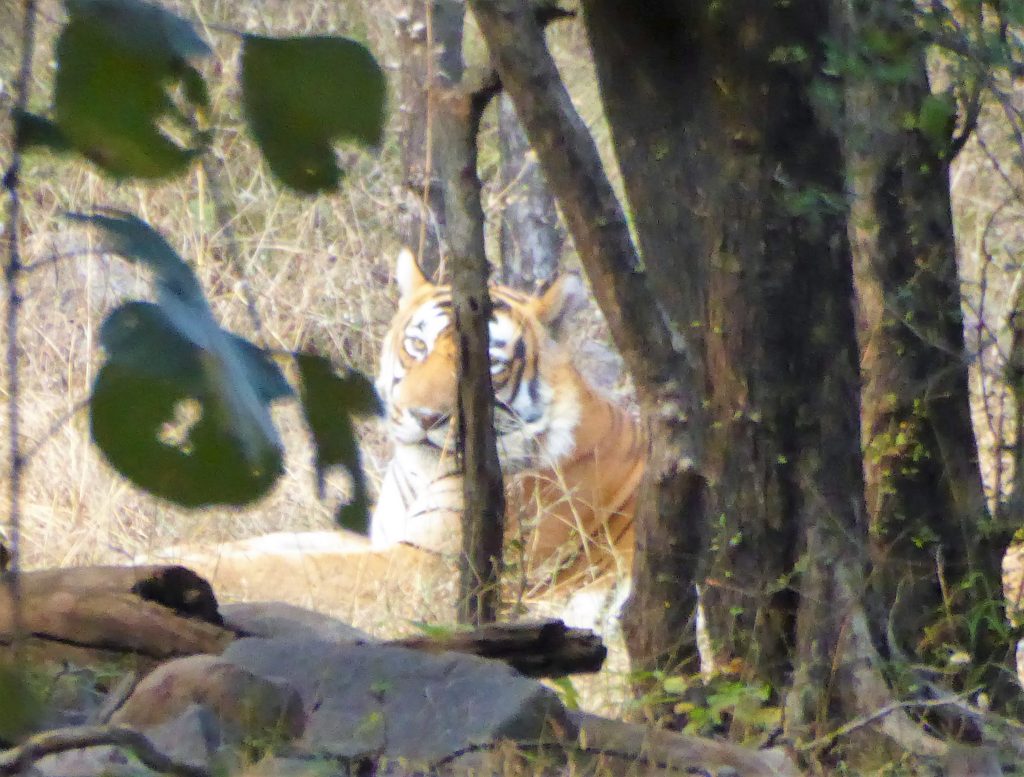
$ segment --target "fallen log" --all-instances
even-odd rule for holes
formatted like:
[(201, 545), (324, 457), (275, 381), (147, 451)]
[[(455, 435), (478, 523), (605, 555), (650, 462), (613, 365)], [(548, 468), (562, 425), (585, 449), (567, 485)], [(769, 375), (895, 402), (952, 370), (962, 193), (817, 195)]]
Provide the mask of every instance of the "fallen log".
[(16, 619), (16, 609), (6, 587), (0, 598), (0, 646), (11, 646), (20, 625), (26, 650), (31, 657), (73, 661), (80, 664), (93, 664), (130, 656), (145, 665), (180, 656), (221, 652), (237, 635), (223, 627), (212, 590), (204, 580), (181, 566), (151, 566), (147, 567), (88, 567), (34, 571), (21, 574), (20, 597), (20, 623)]
[(538, 622), (506, 623), (491, 624), (471, 630), (454, 632), (437, 636), (419, 636), (391, 641), (385, 644), (432, 652), (454, 651), (502, 661), (509, 664), (527, 677), (560, 677), (570, 674), (599, 672), (608, 652), (600, 637), (591, 630), (567, 627), (561, 620), (552, 619)]
[[(92, 664), (134, 655), (144, 666), (171, 658), (201, 653), (218, 654), (235, 638), (247, 635), (224, 626), (213, 590), (207, 581), (187, 568), (175, 565), (152, 565), (135, 567), (99, 566), (22, 572), (20, 590), (21, 622), (30, 656)], [(455, 631), (438, 636), (418, 636), (385, 643), (428, 652), (454, 651), (506, 662), (528, 677), (560, 677), (568, 674), (597, 672), (608, 653), (599, 636), (592, 631), (567, 627), (560, 619), (536, 622), (494, 624), (467, 631)], [(15, 609), (9, 595), (0, 595), (0, 648), (11, 645), (16, 635)]]

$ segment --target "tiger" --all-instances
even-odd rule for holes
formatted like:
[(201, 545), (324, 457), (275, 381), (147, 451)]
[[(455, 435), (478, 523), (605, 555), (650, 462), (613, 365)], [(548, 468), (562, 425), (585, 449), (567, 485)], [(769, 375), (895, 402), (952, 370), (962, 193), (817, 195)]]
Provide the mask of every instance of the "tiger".
[[(494, 393), (494, 425), (506, 492), (506, 547), (517, 548), (524, 579), (551, 586), (626, 569), (631, 562), (634, 538), (633, 522), (637, 493), (647, 458), (647, 438), (634, 415), (599, 393), (574, 365), (560, 337), (565, 319), (581, 305), (585, 292), (579, 276), (566, 273), (535, 295), (497, 284), (489, 285), (493, 313), (489, 325), (490, 372)], [(376, 386), (385, 407), (386, 427), (394, 448), (371, 520), (371, 543), (378, 548), (403, 542), (443, 554), (460, 551), (462, 482), (455, 460), (457, 368), (457, 343), (450, 285), (431, 283), (422, 272), (411, 250), (403, 249), (396, 258), (395, 275), (399, 293), (398, 309), (383, 340)]]

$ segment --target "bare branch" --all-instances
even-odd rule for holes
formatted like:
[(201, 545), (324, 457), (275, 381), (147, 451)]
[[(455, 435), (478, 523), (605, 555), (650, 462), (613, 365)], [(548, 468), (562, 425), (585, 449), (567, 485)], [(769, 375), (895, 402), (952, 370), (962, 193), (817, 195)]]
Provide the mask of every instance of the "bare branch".
[[(593, 139), (576, 111), (543, 38), (543, 30), (536, 17), (523, 0), (469, 0), (504, 87), (514, 101), (519, 116), (562, 209), (597, 298), (618, 346), (639, 386), (661, 386), (673, 380), (676, 368), (685, 367), (685, 357), (674, 349), (668, 326), (646, 290), (647, 282), (623, 212), (604, 170)], [(636, 320), (627, 325), (627, 317)]]
[(162, 752), (142, 733), (124, 726), (109, 725), (72, 727), (46, 731), (33, 736), (20, 745), (0, 754), (0, 775), (13, 775), (21, 773), (25, 768), (45, 756), (83, 748), (102, 746), (115, 746), (129, 750), (146, 766), (156, 771), (184, 777), (210, 777), (212, 773), (208, 769), (176, 761)]

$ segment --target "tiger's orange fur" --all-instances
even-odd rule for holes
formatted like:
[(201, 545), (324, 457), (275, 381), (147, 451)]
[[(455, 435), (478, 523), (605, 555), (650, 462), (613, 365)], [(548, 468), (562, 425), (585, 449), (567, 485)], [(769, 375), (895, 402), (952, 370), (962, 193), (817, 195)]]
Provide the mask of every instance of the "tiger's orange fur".
[[(534, 297), (499, 285), (490, 287), (495, 309), (490, 328), (499, 456), (506, 476), (508, 535), (522, 551), (522, 561), (529, 580), (565, 582), (630, 562), (633, 542), (632, 523), (637, 490), (646, 459), (646, 440), (632, 414), (602, 396), (588, 384), (554, 335), (583, 288), (569, 275), (555, 282), (547, 291)], [(460, 479), (452, 456), (456, 386), (456, 343), (448, 286), (431, 284), (420, 272), (410, 252), (402, 252), (396, 270), (401, 296), (399, 309), (383, 342), (378, 388), (386, 404), (389, 430), (396, 449), (373, 518), (371, 533), (377, 546), (405, 542), (438, 551), (456, 551), (462, 500)]]

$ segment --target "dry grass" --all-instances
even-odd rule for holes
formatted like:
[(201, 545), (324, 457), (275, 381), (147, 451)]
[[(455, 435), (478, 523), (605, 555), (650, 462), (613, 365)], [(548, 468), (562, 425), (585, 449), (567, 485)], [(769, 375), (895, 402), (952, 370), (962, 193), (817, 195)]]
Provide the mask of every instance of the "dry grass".
[[(87, 164), (68, 157), (30, 154), (24, 172), (24, 260), (34, 267), (23, 280), (24, 322), (19, 334), (23, 442), (31, 454), (24, 490), (22, 561), (27, 568), (130, 562), (174, 546), (203, 551), (191, 560), (212, 576), (223, 599), (277, 598), (324, 610), (378, 633), (408, 632), (413, 619), (451, 621), (452, 568), (365, 555), (359, 563), (338, 567), (323, 563), (325, 549), (289, 556), (289, 541), (281, 541), (261, 566), (246, 539), (274, 532), (329, 531), (340, 491), (324, 504), (314, 494), (311, 450), (297, 408), (285, 405), (275, 412), (287, 450), (286, 474), (270, 496), (251, 509), (184, 511), (141, 493), (110, 470), (90, 441), (84, 403), (101, 358), (96, 338), (102, 318), (124, 299), (149, 295), (146, 274), (116, 259), (93, 255), (94, 236), (61, 217), (64, 212), (112, 205), (135, 213), (160, 230), (196, 269), (221, 324), (276, 350), (312, 349), (373, 375), (380, 341), (395, 307), (389, 280), (397, 243), (390, 229), (410, 196), (402, 189), (394, 133), (389, 133), (380, 154), (344, 153), (349, 173), (342, 191), (329, 197), (301, 198), (288, 193), (271, 178), (240, 122), (237, 79), (238, 43), (224, 28), (283, 35), (337, 32), (366, 41), (387, 69), (396, 61), (393, 2), (268, 0), (254, 5), (215, 0), (172, 0), (164, 4), (205, 27), (216, 54), (202, 66), (210, 87), (217, 138), (205, 169), (197, 167), (182, 178), (156, 185), (111, 182)], [(552, 33), (584, 115), (599, 136), (607, 140), (580, 26), (567, 24)], [(0, 6), (0, 102), (5, 122), (0, 128), (0, 159), (9, 158), (11, 130), (7, 123), (20, 25), (16, 3)], [(52, 46), (64, 14), (58, 0), (42, 0), (31, 108), (45, 112), (52, 85)], [(489, 229), (496, 231), (500, 214), (494, 120), (487, 121), (482, 173), (488, 184), (485, 205)], [(372, 483), (378, 482), (389, 452), (380, 427), (369, 423), (361, 429), (365, 462)], [(573, 331), (574, 339), (590, 348), (607, 334), (593, 309)], [(258, 331), (247, 311), (245, 288), (251, 289), (259, 314)], [(616, 382), (614, 357), (611, 371), (596, 365), (606, 384)], [(228, 225), (217, 221), (219, 201), (231, 216)], [(595, 363), (609, 354), (598, 350), (588, 358)], [(470, 31), (467, 50), (477, 46)]]
[[(257, 5), (213, 0), (178, 0), (164, 4), (205, 25), (217, 53), (204, 67), (211, 85), (218, 139), (209, 164), (214, 181), (197, 168), (181, 179), (159, 185), (115, 184), (75, 160), (33, 154), (24, 172), (24, 259), (38, 266), (24, 278), (25, 315), (20, 337), (24, 442), (32, 454), (24, 495), (24, 562), (30, 567), (123, 562), (181, 543), (213, 550), (222, 543), (279, 531), (330, 530), (334, 503), (321, 503), (314, 495), (310, 448), (295, 408), (282, 408), (277, 415), (288, 452), (286, 475), (270, 497), (251, 509), (185, 512), (140, 493), (109, 470), (89, 441), (83, 406), (100, 357), (95, 340), (102, 317), (124, 298), (147, 292), (145, 278), (122, 262), (85, 255), (92, 237), (60, 217), (62, 212), (106, 204), (133, 211), (161, 230), (197, 269), (221, 324), (276, 349), (312, 348), (372, 375), (380, 340), (394, 309), (389, 262), (398, 247), (390, 228), (409, 197), (402, 189), (393, 132), (377, 156), (350, 154), (348, 179), (340, 194), (312, 199), (294, 197), (271, 180), (238, 118), (237, 41), (214, 27), (281, 34), (340, 32), (365, 40), (386, 66), (397, 61), (393, 23), (397, 0), (371, 4), (361, 0), (265, 0)], [(1006, 492), (1008, 464), (999, 451), (1013, 429), (1000, 373), (1007, 346), (1004, 323), (1024, 241), (1024, 205), (1013, 196), (1020, 170), (1003, 165), (1008, 177), (995, 174), (996, 162), (1017, 152), (994, 111), (982, 126), (982, 144), (972, 142), (955, 167), (956, 221), (961, 253), (969, 339), (975, 355), (976, 422), (985, 454), (986, 481), (993, 495)], [(212, 572), (236, 569), (225, 596), (259, 598), (287, 588), (289, 601), (328, 609), (374, 631), (402, 630), (408, 619), (441, 617), (436, 577), (393, 562), (373, 568), (388, 592), (345, 599), (344, 581), (316, 573), (316, 553), (300, 564), (267, 571), (266, 577), (241, 572), (236, 555)], [(621, 187), (579, 23), (558, 23), (549, 34), (579, 109), (596, 136), (617, 189)], [(57, 0), (41, 0), (42, 21), (35, 65), (34, 109), (45, 109), (52, 81), (52, 44), (63, 13)], [(0, 108), (10, 105), (19, 20), (15, 3), (0, 4)], [(367, 468), (372, 480), (378, 480), (388, 453), (379, 428), (370, 424), (362, 430)], [(601, 320), (591, 311), (573, 333), (579, 344), (607, 339)], [(497, 179), (493, 120), (485, 124), (482, 174)], [(496, 230), (501, 198), (490, 184), (485, 203), (489, 229)], [(256, 297), (261, 331), (254, 333), (242, 289), (247, 285)], [(605, 699), (622, 698), (622, 673), (604, 677)], [(217, 196), (231, 213), (229, 230), (215, 218)], [(9, 157), (9, 125), (0, 126), (0, 160)], [(68, 252), (84, 254), (51, 262), (48, 257)], [(480, 51), (470, 32), (466, 49)]]
[[(395, 62), (393, 23), (388, 7), (351, 2), (266, 2), (255, 6), (212, 0), (167, 5), (208, 27), (217, 54), (204, 66), (211, 87), (218, 138), (209, 166), (213, 181), (198, 167), (182, 179), (158, 185), (114, 184), (76, 160), (32, 154), (25, 170), (25, 260), (41, 266), (25, 277), (25, 323), (20, 335), (24, 384), (22, 401), (25, 442), (33, 452), (25, 494), (25, 561), (28, 566), (118, 561), (166, 544), (187, 541), (223, 541), (282, 529), (297, 530), (329, 527), (333, 505), (318, 502), (312, 490), (311, 453), (297, 413), (285, 407), (278, 414), (288, 451), (287, 475), (268, 500), (250, 510), (209, 510), (189, 515), (138, 493), (109, 471), (89, 442), (83, 405), (99, 360), (95, 337), (104, 315), (126, 297), (146, 294), (145, 277), (118, 260), (85, 255), (48, 262), (54, 254), (89, 252), (92, 236), (61, 218), (62, 212), (106, 204), (135, 212), (163, 232), (198, 271), (221, 323), (274, 349), (312, 348), (372, 375), (380, 339), (394, 308), (388, 280), (396, 243), (389, 230), (404, 202), (394, 143), (387, 140), (379, 155), (346, 154), (350, 173), (341, 193), (314, 199), (292, 196), (270, 178), (238, 117), (237, 40), (214, 28), (286, 34), (338, 32), (366, 40), (384, 64)], [(33, 107), (44, 109), (50, 92), (52, 42), (63, 13), (56, 1), (43, 2)], [(370, 477), (378, 477), (387, 453), (380, 431), (373, 425), (364, 428), (364, 444)], [(10, 4), (2, 11), (5, 51), (16, 52), (17, 19)], [(4, 104), (9, 104), (13, 59), (0, 60)], [(244, 286), (253, 290), (261, 325), (257, 333), (245, 307)], [(215, 218), (218, 197), (232, 216), (227, 231)], [(9, 134), (5, 127), (0, 153), (7, 157)], [(496, 224), (497, 211), (491, 206), (488, 217)]]

